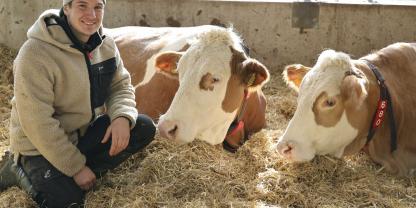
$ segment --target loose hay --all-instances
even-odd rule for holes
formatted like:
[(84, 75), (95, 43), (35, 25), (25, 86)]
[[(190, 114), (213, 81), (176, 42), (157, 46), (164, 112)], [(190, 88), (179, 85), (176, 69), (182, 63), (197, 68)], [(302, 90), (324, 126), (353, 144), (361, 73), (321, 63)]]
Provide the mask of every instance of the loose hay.
[(0, 56), (1, 54), (0, 63), (1, 70), (0, 77), (0, 84), (3, 85), (8, 85), (13, 83), (12, 64), (14, 59), (16, 55), (16, 51), (13, 50), (1, 44), (0, 45)]
[[(360, 154), (340, 160), (329, 157), (318, 157), (309, 163), (291, 164), (281, 159), (274, 150), (277, 138), (281, 136), (288, 121), (293, 115), (296, 105), (296, 95), (288, 89), (281, 80), (281, 72), (276, 70), (272, 72), (272, 78), (265, 90), (269, 102), (267, 112), (268, 128), (256, 134), (235, 154), (224, 151), (221, 146), (211, 146), (203, 142), (197, 141), (187, 145), (179, 146), (158, 137), (147, 149), (127, 161), (120, 167), (100, 179), (93, 191), (87, 194), (86, 207), (199, 207), (392, 207), (416, 207), (416, 193), (415, 178), (398, 178), (385, 173), (364, 154)], [(11, 78), (2, 78), (0, 89), (0, 143), (0, 150), (8, 147), (8, 119), (10, 115), (10, 105), (8, 101), (12, 96)], [(11, 188), (0, 194), (0, 207), (35, 207), (34, 202), (23, 192), (16, 188)], [(11, 72), (11, 64), (15, 54), (6, 48), (0, 46), (1, 70)]]
[(8, 137), (8, 128), (10, 113), (10, 107), (11, 109), (10, 101), (13, 95), (13, 89), (12, 82), (13, 84), (12, 65), (13, 61), (16, 55), (16, 51), (13, 50), (1, 44), (0, 45), (0, 156), (2, 155), (9, 144)]

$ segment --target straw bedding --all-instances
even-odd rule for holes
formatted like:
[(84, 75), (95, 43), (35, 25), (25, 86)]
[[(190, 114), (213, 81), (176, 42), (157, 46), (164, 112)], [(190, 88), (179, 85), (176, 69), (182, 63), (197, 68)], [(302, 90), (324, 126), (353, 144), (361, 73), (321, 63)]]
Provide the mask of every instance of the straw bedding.
[[(281, 69), (272, 69), (272, 78), (265, 88), (265, 93), (268, 98), (268, 106), (267, 113), (268, 127), (255, 135), (235, 154), (224, 151), (221, 146), (211, 146), (203, 142), (197, 141), (181, 146), (176, 145), (157, 136), (154, 142), (148, 147), (99, 180), (94, 190), (87, 194), (86, 207), (203, 207), (416, 207), (416, 192), (415, 177), (399, 178), (391, 175), (372, 162), (364, 153), (342, 159), (338, 159), (324, 156), (318, 157), (309, 163), (291, 164), (280, 158), (274, 148), (278, 137), (281, 136), (296, 107), (296, 95), (287, 88), (281, 79)], [(0, 150), (1, 154), (8, 146), (8, 125), (10, 113), (10, 105), (9, 101), (12, 96), (12, 77), (11, 68), (16, 52), (0, 45)], [(0, 193), (0, 207), (36, 207), (35, 203), (22, 191), (15, 187)]]

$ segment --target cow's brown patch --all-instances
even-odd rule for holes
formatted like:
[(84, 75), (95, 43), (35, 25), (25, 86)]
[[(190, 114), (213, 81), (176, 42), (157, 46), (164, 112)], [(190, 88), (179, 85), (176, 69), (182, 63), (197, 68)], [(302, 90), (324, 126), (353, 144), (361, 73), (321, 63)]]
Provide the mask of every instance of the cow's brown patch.
[(229, 113), (233, 112), (240, 107), (244, 94), (244, 87), (242, 84), (241, 79), (238, 75), (232, 74), (229, 80), (228, 80), (226, 92), (225, 96), (222, 103), (222, 107), (224, 111)]
[(227, 87), (225, 96), (222, 103), (222, 107), (225, 112), (234, 112), (240, 105), (242, 101), (244, 95), (244, 91), (243, 70), (242, 64), (246, 59), (245, 54), (241, 52), (234, 49), (230, 47), (232, 54), (230, 64), (231, 70), (231, 74), (230, 78), (227, 83)]
[(242, 101), (244, 94), (244, 89), (260, 85), (268, 79), (269, 75), (265, 66), (264, 67), (261, 63), (254, 59), (249, 58), (242, 52), (230, 47), (231, 53), (232, 54), (230, 63), (231, 71), (231, 76), (229, 80), (228, 79), (226, 94), (223, 101), (222, 106), (225, 112), (232, 112), (236, 110), (240, 105)]
[[(416, 105), (416, 97), (413, 96), (416, 88), (416, 82), (413, 81), (416, 79), (416, 47), (406, 43), (397, 43), (381, 50), (372, 56), (364, 57), (371, 61), (379, 70), (386, 80), (385, 83), (389, 90), (393, 104), (395, 120), (397, 127), (397, 141), (398, 149), (393, 153), (390, 152), (390, 122), (387, 115), (381, 127), (378, 128), (376, 133), (371, 141), (369, 145), (369, 153), (372, 158), (386, 167), (387, 170), (400, 175), (408, 174), (409, 169), (416, 168), (416, 144), (415, 140), (416, 136), (416, 131), (414, 131), (414, 124), (416, 120), (416, 115), (414, 112)], [(371, 114), (376, 110), (373, 107)]]
[(231, 70), (232, 74), (235, 74), (241, 77), (242, 83), (247, 87), (254, 87), (258, 86), (267, 82), (269, 78), (269, 74), (266, 67), (258, 61), (254, 59), (247, 57), (243, 52), (235, 50), (233, 47), (229, 47), (232, 53), (231, 63), (230, 61)]
[[(366, 138), (371, 121), (372, 117), (369, 109), (375, 108), (370, 106), (376, 105), (374, 100), (378, 98), (372, 97), (379, 92), (377, 86), (369, 88), (367, 97), (365, 101), (361, 100), (362, 103), (357, 103), (361, 101), (357, 96), (364, 96), (361, 91), (361, 87), (355, 79), (361, 79), (371, 74), (366, 75), (361, 71), (357, 68), (357, 72), (359, 72), (359, 76), (352, 74), (345, 77), (340, 87), (341, 93), (344, 103), (347, 119), (351, 126), (358, 130), (357, 136), (351, 143), (347, 145), (344, 151), (343, 155), (350, 155), (360, 151), (366, 143)], [(377, 83), (373, 83), (370, 85), (377, 85)]]
[(205, 90), (208, 91), (206, 90), (212, 91), (214, 88), (214, 84), (216, 81), (214, 77), (213, 77), (211, 73), (206, 73), (208, 74), (203, 75), (200, 81), (199, 86), (201, 90)]
[[(313, 111), (315, 115), (315, 120), (318, 124), (326, 127), (330, 127), (335, 125), (340, 119), (345, 109), (347, 119), (350, 125), (355, 129), (359, 130), (366, 125), (368, 115), (366, 106), (360, 106), (365, 101), (363, 97), (365, 92), (363, 92), (360, 84), (359, 83), (359, 79), (362, 79), (363, 74), (361, 71), (357, 71), (358, 74), (354, 73), (347, 73), (342, 82), (340, 88), (340, 94), (333, 97), (329, 97), (326, 92), (322, 92), (317, 98), (314, 103), (313, 107)], [(329, 107), (334, 104), (333, 108)], [(335, 104), (332, 102), (336, 102)]]
[[(368, 113), (368, 108), (364, 102), (366, 96), (364, 91), (359, 83), (362, 78), (356, 75), (347, 75), (343, 80), (340, 87), (341, 95), (344, 102), (347, 118), (349, 122), (355, 129), (359, 129), (366, 125), (367, 121)], [(372, 96), (371, 94), (368, 95)], [(376, 93), (378, 92), (373, 92)]]
[[(243, 52), (238, 51), (231, 47), (230, 47), (232, 55), (230, 63), (231, 71), (231, 75), (227, 83), (226, 93), (222, 103), (222, 109), (226, 112), (231, 113), (240, 108), (244, 95), (244, 89), (249, 87), (249, 85), (256, 85), (259, 80), (263, 81), (268, 78), (268, 74), (264, 75), (261, 71), (257, 73), (256, 66), (264, 67), (262, 65), (257, 63), (254, 59), (247, 58)], [(252, 132), (256, 132), (265, 127), (266, 123), (265, 117), (266, 101), (264, 96), (261, 90), (251, 91), (246, 104), (245, 111), (240, 119), (244, 124), (244, 129), (233, 135), (227, 136), (227, 142), (234, 147), (238, 147), (242, 144), (242, 140)], [(256, 64), (243, 64), (246, 63), (252, 63), (252, 62)], [(254, 81), (251, 77), (255, 77)]]
[[(125, 67), (129, 72), (131, 76), (131, 81), (133, 85), (137, 85), (139, 83), (143, 80), (146, 73), (147, 64), (147, 60), (151, 58), (155, 54), (159, 52), (165, 45), (165, 41), (160, 41), (160, 35), (156, 35), (148, 37), (142, 39), (138, 39), (135, 35), (128, 35), (124, 36), (116, 37), (115, 40), (116, 44), (120, 51), (121, 57), (123, 61)], [(149, 43), (153, 43), (150, 47)]]
[(242, 67), (242, 63), (247, 59), (244, 53), (240, 51), (238, 51), (232, 47), (230, 45), (230, 48), (232, 55), (230, 63), (231, 71), (232, 74), (241, 74), (243, 69)]
[(177, 90), (179, 86), (179, 83), (177, 79), (171, 79), (160, 73), (156, 73), (146, 84), (138, 86), (135, 91), (137, 108), (139, 112), (145, 114), (149, 116), (156, 122), (158, 121), (160, 115), (166, 112), (170, 105)]
[(327, 92), (322, 92), (316, 99), (313, 105), (312, 110), (314, 113), (315, 120), (317, 124), (326, 127), (331, 127), (336, 125), (339, 121), (344, 111), (344, 107), (342, 103), (341, 96), (341, 95), (332, 96), (328, 96)]

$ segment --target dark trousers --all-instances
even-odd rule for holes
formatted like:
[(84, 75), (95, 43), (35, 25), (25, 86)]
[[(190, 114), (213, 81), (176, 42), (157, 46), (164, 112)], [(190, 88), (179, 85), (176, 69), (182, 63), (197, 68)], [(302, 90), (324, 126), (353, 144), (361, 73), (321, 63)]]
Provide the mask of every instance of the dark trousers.
[[(128, 147), (116, 156), (110, 156), (109, 151), (111, 144), (111, 140), (103, 145), (101, 142), (105, 134), (107, 128), (110, 124), (109, 116), (105, 115), (98, 118), (95, 122), (91, 124), (83, 137), (79, 139), (78, 148), (87, 158), (86, 164), (95, 174), (98, 179), (108, 171), (116, 167), (130, 156), (146, 146), (153, 140), (155, 133), (155, 127), (151, 119), (144, 115), (139, 115), (135, 127), (131, 130), (129, 143)], [(45, 207), (52, 208), (57, 207), (61, 208), (66, 207), (83, 207), (85, 192), (75, 183), (74, 179), (63, 174), (52, 165), (42, 156), (21, 156), (20, 163), (27, 174), (34, 188), (38, 193), (37, 197), (34, 199), (40, 207)]]

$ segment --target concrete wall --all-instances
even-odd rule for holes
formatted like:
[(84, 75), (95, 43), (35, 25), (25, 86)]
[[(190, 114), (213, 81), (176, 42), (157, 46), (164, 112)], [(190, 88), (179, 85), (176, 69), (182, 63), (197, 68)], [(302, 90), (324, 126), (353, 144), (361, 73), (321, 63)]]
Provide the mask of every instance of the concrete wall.
[[(319, 14), (316, 27), (302, 30), (292, 26), (292, 3), (227, 1), (165, 0), (108, 0), (104, 25), (108, 27), (115, 27), (129, 25), (144, 25), (156, 27), (165, 26), (189, 26), (205, 24), (227, 24), (232, 23), (236, 29), (246, 41), (251, 49), (253, 57), (257, 58), (272, 70), (281, 70), (283, 65), (294, 63), (313, 64), (320, 52), (327, 48), (344, 51), (357, 58), (368, 53), (372, 50), (381, 48), (391, 43), (402, 41), (416, 41), (416, 7), (412, 6), (354, 5), (328, 4), (319, 4)], [(0, 42), (16, 49), (20, 47), (26, 37), (26, 31), (44, 9), (51, 8), (59, 8), (62, 0), (0, 0)]]

